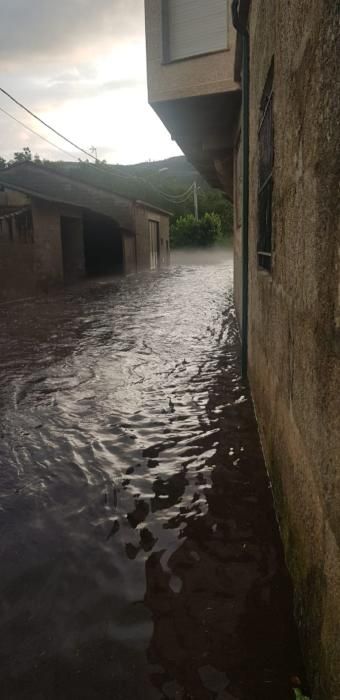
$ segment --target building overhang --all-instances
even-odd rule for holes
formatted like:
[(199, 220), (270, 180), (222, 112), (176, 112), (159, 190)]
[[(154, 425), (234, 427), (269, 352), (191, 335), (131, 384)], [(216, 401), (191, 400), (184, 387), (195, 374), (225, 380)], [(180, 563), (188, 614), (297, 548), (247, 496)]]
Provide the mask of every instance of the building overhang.
[(241, 104), (241, 90), (235, 82), (234, 89), (227, 92), (155, 102), (152, 106), (172, 136), (188, 159), (212, 187), (222, 188), (231, 201), (233, 197), (233, 148), (235, 137), (235, 127)]

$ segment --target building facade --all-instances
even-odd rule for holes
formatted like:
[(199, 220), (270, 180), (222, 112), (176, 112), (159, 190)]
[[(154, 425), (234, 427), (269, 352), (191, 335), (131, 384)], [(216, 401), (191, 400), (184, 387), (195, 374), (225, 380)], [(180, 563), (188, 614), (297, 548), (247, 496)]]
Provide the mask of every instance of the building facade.
[[(314, 700), (340, 699), (340, 317), (339, 142), (340, 103), (338, 74), (339, 58), (339, 3), (334, 0), (301, 0), (295, 3), (248, 0), (232, 3), (237, 31), (233, 28), (231, 3), (224, 0), (204, 4), (173, 0), (146, 0), (146, 22), (150, 102), (185, 153), (211, 184), (220, 186), (234, 203), (234, 260), (235, 304), (241, 328), (245, 319), (248, 373), (266, 461), (273, 486), (274, 496), (288, 563), (294, 581), (296, 613)], [(191, 135), (183, 118), (190, 100), (194, 125)], [(206, 24), (208, 8), (213, 9), (207, 42), (202, 36), (202, 27)], [(195, 11), (194, 38), (190, 38), (186, 20)], [(222, 16), (226, 16), (224, 40), (218, 30)], [(250, 82), (247, 77), (247, 47), (249, 47)], [(246, 111), (249, 87), (249, 112), (242, 116), (242, 104)], [(249, 150), (248, 135), (241, 126), (249, 126)], [(200, 119), (202, 109), (208, 117)], [(220, 112), (215, 108), (220, 99)]]
[[(240, 85), (234, 79), (234, 61), (236, 34), (232, 25), (230, 8), (219, 0), (199, 0), (193, 2), (145, 0), (148, 83), (149, 102), (194, 166), (203, 174), (212, 186), (223, 186), (232, 200), (233, 164), (233, 123), (240, 109), (241, 99)], [(211, 9), (213, 20), (210, 25)], [(175, 39), (178, 31), (181, 37)]]
[(0, 294), (0, 300), (4, 301), (48, 291), (66, 282), (71, 282), (89, 275), (114, 274), (127, 274), (141, 270), (158, 268), (169, 263), (169, 213), (141, 201), (131, 200), (77, 181), (50, 169), (27, 162), (0, 171)]

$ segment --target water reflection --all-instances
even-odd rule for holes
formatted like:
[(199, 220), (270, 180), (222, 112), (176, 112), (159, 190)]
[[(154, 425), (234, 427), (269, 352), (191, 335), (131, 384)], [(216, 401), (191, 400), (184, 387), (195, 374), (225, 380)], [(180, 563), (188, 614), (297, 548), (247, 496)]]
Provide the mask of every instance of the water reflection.
[(290, 697), (289, 674), (301, 670), (291, 611), (291, 598), (249, 396), (238, 375), (238, 344), (232, 302), (232, 269), (230, 259), (206, 265), (175, 264), (168, 271), (86, 284), (49, 298), (1, 307), (1, 428), (0, 451), (1, 598), (0, 675), (4, 698), (13, 698), (130, 700), (166, 698), (265, 700)]

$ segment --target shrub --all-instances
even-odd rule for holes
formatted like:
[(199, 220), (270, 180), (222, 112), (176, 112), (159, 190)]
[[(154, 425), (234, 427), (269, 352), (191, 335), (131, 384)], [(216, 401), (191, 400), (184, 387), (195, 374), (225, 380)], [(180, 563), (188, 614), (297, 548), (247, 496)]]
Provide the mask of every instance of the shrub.
[(190, 213), (177, 219), (171, 226), (171, 243), (173, 248), (186, 247), (208, 247), (216, 245), (221, 245), (225, 243), (226, 238), (223, 234), (220, 215), (214, 213), (205, 213), (203, 217), (198, 220)]

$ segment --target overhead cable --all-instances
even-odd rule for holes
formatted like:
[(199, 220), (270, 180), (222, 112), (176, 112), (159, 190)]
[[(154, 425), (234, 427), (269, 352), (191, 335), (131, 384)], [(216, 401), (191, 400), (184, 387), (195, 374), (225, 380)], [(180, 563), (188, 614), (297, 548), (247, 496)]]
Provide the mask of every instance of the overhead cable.
[(47, 123), (28, 108), (20, 102), (4, 89), (0, 87), (0, 91), (4, 94), (16, 104), (26, 111), (27, 113), (45, 126), (58, 136), (83, 153), (95, 161), (97, 160), (95, 156), (79, 146), (75, 143), (63, 135)]
[(40, 134), (18, 119), (13, 115), (6, 111), (4, 108), (0, 107), (0, 111), (2, 112), (10, 118), (41, 139), (60, 151), (72, 158), (75, 158), (75, 156), (62, 148), (58, 146), (45, 137)]
[[(106, 173), (108, 172), (107, 168), (111, 169), (112, 166), (106, 166), (98, 163), (98, 159), (93, 155), (62, 134), (46, 122), (4, 89), (0, 87), (0, 91), (17, 105), (24, 110), (31, 116), (62, 139), (94, 161), (91, 166)], [(140, 176), (123, 174), (119, 167), (114, 167), (113, 174), (123, 179), (133, 179), (142, 182), (153, 189), (157, 194), (173, 204), (180, 204), (185, 202), (191, 195), (194, 186), (193, 184), (184, 192), (177, 195), (165, 192), (158, 188), (150, 181)], [(66, 151), (49, 140), (19, 120), (4, 109), (0, 107), (0, 110), (29, 131), (55, 148), (66, 154), (70, 157), (75, 158), (75, 156)]]

